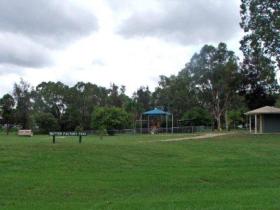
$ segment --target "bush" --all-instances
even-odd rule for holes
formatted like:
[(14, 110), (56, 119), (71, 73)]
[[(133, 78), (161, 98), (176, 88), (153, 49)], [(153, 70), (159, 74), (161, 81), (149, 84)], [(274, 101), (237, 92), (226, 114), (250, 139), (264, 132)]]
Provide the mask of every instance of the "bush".
[(84, 131), (83, 127), (81, 126), (76, 126), (75, 130), (76, 132), (80, 132)]
[(235, 129), (238, 128), (239, 125), (243, 125), (245, 121), (244, 116), (244, 114), (242, 113), (246, 112), (241, 109), (239, 110), (232, 110), (228, 112), (229, 124), (230, 122), (230, 127)]
[(102, 138), (103, 140), (103, 136), (107, 134), (107, 130), (105, 128), (101, 126), (98, 130), (98, 134), (101, 140)]
[(113, 108), (105, 107), (97, 107), (92, 114), (92, 127), (99, 130), (102, 129), (106, 129), (109, 135), (114, 135), (114, 130), (117, 129), (123, 129), (128, 127), (130, 122), (129, 118), (129, 114), (127, 112), (120, 108), (112, 107)]
[(38, 127), (39, 131), (39, 133), (43, 133), (46, 134), (50, 132), (51, 131), (55, 131), (59, 130), (59, 125), (57, 119), (50, 113), (39, 113), (35, 115), (35, 122)]
[(211, 119), (212, 119), (209, 112), (208, 111), (204, 109), (199, 107), (196, 107), (191, 110), (192, 111), (186, 112), (183, 116), (183, 118), (186, 119), (191, 120), (192, 125), (197, 125), (195, 126), (204, 125), (210, 125), (211, 123)]

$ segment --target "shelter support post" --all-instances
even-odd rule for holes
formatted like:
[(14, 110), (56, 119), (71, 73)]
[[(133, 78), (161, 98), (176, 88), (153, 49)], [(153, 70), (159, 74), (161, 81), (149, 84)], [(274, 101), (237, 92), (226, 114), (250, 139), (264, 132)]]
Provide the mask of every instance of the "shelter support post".
[(257, 128), (258, 124), (257, 119), (257, 114), (255, 114), (255, 134), (257, 134)]
[(141, 116), (141, 126), (140, 131), (142, 135), (142, 126), (143, 128), (142, 119), (142, 113)]
[(173, 133), (174, 121), (173, 114), (172, 115), (172, 135)]
[(260, 133), (263, 133), (263, 115), (261, 113), (260, 118)]
[(148, 118), (148, 133), (150, 133), (150, 128), (149, 115)]
[(168, 132), (168, 116), (166, 114), (166, 135)]
[(136, 133), (136, 120), (134, 123), (134, 131), (133, 132), (135, 136)]
[(251, 115), (249, 115), (249, 129), (251, 134), (252, 132), (252, 128), (251, 123), (252, 125), (251, 119)]

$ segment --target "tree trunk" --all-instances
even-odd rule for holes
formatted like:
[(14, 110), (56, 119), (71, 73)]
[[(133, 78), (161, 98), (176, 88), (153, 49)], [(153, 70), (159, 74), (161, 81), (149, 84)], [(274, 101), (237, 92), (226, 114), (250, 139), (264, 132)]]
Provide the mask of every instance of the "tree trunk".
[(221, 128), (221, 117), (219, 114), (216, 119), (217, 121), (217, 127), (218, 131), (219, 131), (223, 130)]
[(226, 109), (225, 114), (225, 123), (226, 131), (230, 130), (229, 129), (228, 118), (228, 114)]
[(214, 114), (217, 121), (217, 127), (218, 131), (219, 131), (223, 130), (221, 128), (221, 112), (220, 105), (219, 92), (217, 91), (215, 95), (215, 99), (213, 99), (217, 102), (215, 103), (214, 104), (214, 113), (216, 114)]
[(6, 131), (6, 135), (9, 135), (10, 125), (11, 124), (7, 123)]

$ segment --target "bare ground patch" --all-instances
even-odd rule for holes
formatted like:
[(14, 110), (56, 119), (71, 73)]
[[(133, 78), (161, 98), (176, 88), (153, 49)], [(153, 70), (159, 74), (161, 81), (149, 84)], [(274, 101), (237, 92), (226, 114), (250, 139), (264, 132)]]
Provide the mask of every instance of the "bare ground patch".
[(201, 135), (197, 136), (193, 136), (180, 138), (167, 139), (163, 140), (159, 140), (159, 141), (164, 142), (181, 141), (187, 140), (200, 139), (204, 139), (216, 137), (221, 136), (227, 135), (230, 133), (208, 133)]

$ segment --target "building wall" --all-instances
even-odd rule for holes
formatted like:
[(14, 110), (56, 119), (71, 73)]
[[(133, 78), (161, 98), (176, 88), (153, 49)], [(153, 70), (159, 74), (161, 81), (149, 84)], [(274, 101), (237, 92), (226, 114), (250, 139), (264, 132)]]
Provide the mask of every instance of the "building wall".
[(271, 133), (280, 132), (280, 114), (265, 114), (267, 115), (263, 115), (263, 133)]

